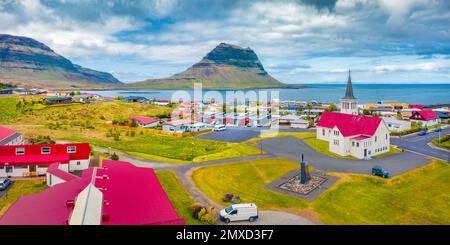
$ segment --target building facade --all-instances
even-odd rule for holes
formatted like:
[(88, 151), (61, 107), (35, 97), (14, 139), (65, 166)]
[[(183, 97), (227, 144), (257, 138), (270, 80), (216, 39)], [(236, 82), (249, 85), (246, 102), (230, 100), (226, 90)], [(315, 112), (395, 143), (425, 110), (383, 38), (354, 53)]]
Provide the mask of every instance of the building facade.
[(421, 126), (425, 127), (437, 125), (439, 123), (439, 119), (438, 115), (431, 110), (422, 110), (418, 111), (414, 111), (410, 117), (411, 122), (414, 122)]
[(323, 140), (329, 142), (329, 151), (344, 156), (352, 156), (361, 159), (365, 159), (390, 151), (390, 139), (389, 130), (381, 118), (365, 116), (353, 115), (341, 113), (325, 112), (317, 124), (316, 131), (317, 135), (317, 139)]
[(33, 145), (0, 146), (0, 177), (21, 177), (45, 175), (50, 164), (57, 163), (61, 164), (59, 168), (67, 172), (86, 169), (89, 167), (90, 157), (90, 146), (86, 143), (71, 143), (67, 144), (55, 144)]

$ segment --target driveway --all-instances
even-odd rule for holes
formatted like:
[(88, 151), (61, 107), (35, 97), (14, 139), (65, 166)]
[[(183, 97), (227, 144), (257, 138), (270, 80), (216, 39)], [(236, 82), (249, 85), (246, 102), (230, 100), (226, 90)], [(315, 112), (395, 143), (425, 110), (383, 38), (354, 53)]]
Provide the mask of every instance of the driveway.
[[(198, 136), (196, 138), (213, 140), (227, 142), (243, 142), (256, 137), (259, 137), (261, 130), (267, 130), (268, 128), (243, 127), (233, 127), (229, 126), (226, 130), (217, 132), (212, 132)], [(314, 132), (314, 130), (306, 129), (279, 128), (279, 132)]]
[[(271, 211), (258, 211), (259, 218), (255, 222), (243, 221), (239, 221), (231, 222), (227, 225), (316, 225), (313, 222), (303, 217), (293, 214), (285, 212), (279, 211)], [(221, 222), (218, 224), (226, 224)]]
[[(441, 159), (448, 162), (450, 161), (450, 152), (433, 148), (428, 145), (432, 140), (439, 137), (439, 133), (435, 132), (431, 132), (424, 136), (419, 136), (416, 134), (409, 136), (402, 137), (398, 138), (391, 138), (391, 143), (400, 147), (404, 149), (426, 155)], [(442, 138), (446, 134), (450, 134), (450, 128), (446, 128), (440, 133)]]
[(357, 160), (333, 158), (319, 153), (314, 150), (301, 140), (294, 137), (290, 137), (276, 138), (272, 138), (258, 142), (260, 148), (262, 143), (262, 149), (275, 157), (283, 158), (287, 158), (296, 162), (300, 162), (302, 152), (305, 156), (305, 161), (318, 170), (328, 172), (346, 172), (351, 173), (370, 174), (372, 166), (379, 165), (389, 171), (392, 176), (401, 174), (413, 169), (420, 167), (430, 162), (426, 157), (412, 152), (405, 152), (388, 156), (381, 158), (376, 158), (369, 160)]

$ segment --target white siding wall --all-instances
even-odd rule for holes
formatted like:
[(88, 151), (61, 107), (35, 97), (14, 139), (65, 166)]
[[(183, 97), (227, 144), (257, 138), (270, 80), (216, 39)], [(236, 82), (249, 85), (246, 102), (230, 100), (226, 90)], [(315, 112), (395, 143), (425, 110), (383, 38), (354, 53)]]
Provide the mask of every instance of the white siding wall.
[[(334, 127), (331, 131), (331, 133), (329, 139), (329, 151), (337, 154), (345, 156), (350, 154), (350, 150), (348, 144), (348, 139), (345, 139), (337, 128), (338, 127)], [(338, 136), (337, 134), (336, 136), (334, 132), (339, 132)], [(337, 143), (339, 144), (335, 144), (335, 142)]]
[[(317, 139), (328, 141), (329, 141), (330, 135), (329, 137), (330, 133), (329, 131), (332, 130), (327, 128), (322, 127), (318, 127), (320, 126), (316, 127), (316, 135)], [(323, 132), (325, 132), (325, 135), (323, 135)]]
[[(90, 159), (85, 159), (87, 160), (74, 160), (69, 162), (69, 171), (82, 170), (89, 168), (89, 165)], [(63, 165), (62, 163), (60, 166)], [(63, 170), (66, 171), (68, 170)]]
[(46, 178), (46, 182), (49, 187), (53, 186), (57, 184), (65, 182), (64, 180), (54, 175), (47, 173)]

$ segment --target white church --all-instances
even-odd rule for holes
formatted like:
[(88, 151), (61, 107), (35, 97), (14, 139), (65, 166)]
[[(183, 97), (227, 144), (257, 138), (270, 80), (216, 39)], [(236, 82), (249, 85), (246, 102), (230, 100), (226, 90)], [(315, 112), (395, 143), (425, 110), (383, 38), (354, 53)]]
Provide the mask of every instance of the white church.
[(341, 107), (340, 112), (325, 112), (322, 116), (317, 124), (316, 130), (317, 134), (317, 139), (324, 140), (329, 142), (329, 151), (344, 156), (353, 156), (359, 159), (368, 159), (372, 157), (390, 151), (390, 139), (389, 130), (381, 118), (358, 115), (358, 102), (353, 93), (350, 71), (347, 83), (346, 92), (345, 96), (341, 100)]

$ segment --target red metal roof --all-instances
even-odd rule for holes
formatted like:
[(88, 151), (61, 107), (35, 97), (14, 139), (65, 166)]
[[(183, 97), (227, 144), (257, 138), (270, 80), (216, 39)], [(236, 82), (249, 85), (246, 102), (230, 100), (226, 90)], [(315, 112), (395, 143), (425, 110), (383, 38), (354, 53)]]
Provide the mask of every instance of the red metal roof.
[[(427, 121), (429, 120), (438, 119), (439, 117), (436, 113), (431, 110), (423, 110), (419, 111), (414, 111), (411, 116), (410, 119), (419, 120), (423, 120)], [(420, 117), (417, 117), (418, 116)]]
[(135, 120), (139, 123), (144, 124), (146, 124), (144, 125), (154, 123), (159, 121), (158, 119), (149, 117), (139, 116), (133, 116), (129, 118)]
[(317, 126), (328, 128), (332, 128), (336, 126), (344, 137), (352, 136), (357, 135), (362, 135), (373, 136), (378, 128), (379, 124), (383, 121), (381, 118), (348, 114), (331, 112), (324, 112), (322, 116), (317, 124)]
[(65, 181), (69, 181), (72, 180), (80, 178), (76, 175), (69, 173), (58, 168), (60, 164), (58, 163), (52, 163), (47, 169), (47, 173), (49, 173)]
[(1, 126), (0, 127), (0, 141), (1, 141), (15, 134), (16, 133), (15, 131), (5, 127)]
[[(0, 219), (0, 225), (61, 225), (66, 224), (74, 208), (66, 205), (67, 201), (75, 200), (77, 196), (92, 180), (95, 186), (101, 190), (103, 194), (104, 203), (101, 214), (110, 218), (102, 220), (102, 225), (185, 225), (184, 220), (179, 217), (159, 182), (152, 168), (145, 168), (137, 167), (127, 162), (104, 160), (101, 168), (90, 168), (84, 171), (81, 178), (77, 178), (54, 186), (40, 193), (24, 196), (18, 199), (6, 212)], [(94, 172), (97, 178), (91, 178)], [(107, 179), (100, 178), (107, 175)]]
[(417, 104), (410, 104), (408, 107), (408, 108), (413, 109), (423, 109), (423, 105)]
[(360, 141), (361, 141), (372, 137), (368, 136), (360, 135), (361, 136), (357, 136), (351, 139), (355, 140)]
[[(9, 163), (12, 165), (42, 165), (54, 163), (68, 163), (69, 160), (82, 160), (89, 159), (90, 155), (90, 145), (87, 143), (70, 143), (66, 144), (53, 144), (31, 145), (20, 145), (4, 146), (0, 146), (0, 166), (4, 166), (5, 163)], [(44, 147), (50, 147), (50, 154), (42, 154), (40, 149)], [(25, 152), (24, 155), (16, 155), (16, 148), (24, 148)], [(69, 154), (67, 150), (68, 146), (76, 146), (76, 152)]]

